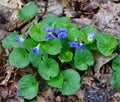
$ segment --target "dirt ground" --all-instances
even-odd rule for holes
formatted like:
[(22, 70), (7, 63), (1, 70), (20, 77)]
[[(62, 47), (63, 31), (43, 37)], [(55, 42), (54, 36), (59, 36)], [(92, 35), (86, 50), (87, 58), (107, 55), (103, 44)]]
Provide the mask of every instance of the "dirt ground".
[[(30, 65), (27, 68), (19, 70), (9, 64), (8, 59), (9, 53), (12, 51), (3, 48), (1, 43), (2, 39), (6, 37), (10, 32), (16, 31), (23, 34), (28, 34), (30, 26), (40, 21), (44, 18), (49, 14), (53, 13), (59, 16), (66, 16), (71, 18), (71, 22), (73, 22), (79, 28), (81, 28), (88, 25), (96, 25), (99, 31), (111, 33), (116, 39), (120, 39), (120, 0), (0, 0), (0, 102), (120, 102), (120, 92), (116, 90), (110, 85), (109, 80), (112, 71), (111, 66), (111, 60), (118, 54), (120, 54), (120, 43), (117, 47), (117, 49), (110, 58), (106, 58), (100, 54), (95, 52), (95, 57), (96, 63), (88, 70), (84, 72), (80, 72), (78, 73), (82, 73), (81, 80), (81, 87), (78, 91), (78, 92), (73, 95), (69, 96), (65, 96), (61, 94), (58, 90), (47, 85), (47, 83), (39, 76), (38, 75), (40, 84), (41, 83), (38, 94), (34, 99), (30, 100), (26, 100), (23, 98), (15, 95), (18, 80), (24, 75), (30, 73), (31, 73), (36, 70)], [(30, 24), (28, 21), (20, 21), (17, 14), (19, 9), (29, 1), (34, 1), (37, 5), (39, 9), (37, 15), (32, 19)], [(94, 68), (96, 68), (96, 71), (94, 71)]]

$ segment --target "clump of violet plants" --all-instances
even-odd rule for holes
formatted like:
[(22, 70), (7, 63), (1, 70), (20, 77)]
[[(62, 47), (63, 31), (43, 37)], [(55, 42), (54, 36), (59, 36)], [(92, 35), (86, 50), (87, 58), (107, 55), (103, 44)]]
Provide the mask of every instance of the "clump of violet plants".
[[(2, 40), (2, 46), (5, 48), (9, 49), (13, 48), (13, 49), (9, 56), (9, 63), (15, 67), (20, 69), (23, 68), (27, 67), (30, 63), (38, 70), (38, 74), (45, 80), (46, 80), (47, 84), (58, 89), (64, 95), (71, 95), (78, 91), (80, 87), (80, 79), (81, 81), (80, 75), (77, 71), (79, 70), (84, 71), (94, 64), (94, 59), (93, 55), (92, 50), (95, 50), (106, 56), (106, 57), (111, 55), (115, 49), (117, 44), (117, 41), (112, 35), (104, 33), (98, 32), (95, 26), (87, 26), (80, 29), (76, 26), (70, 22), (70, 18), (66, 17), (59, 17), (53, 14), (50, 14), (44, 19), (37, 24), (30, 27), (29, 31), (29, 35), (27, 36), (24, 34), (19, 34), (15, 32), (10, 33), (7, 37)], [(27, 99), (31, 99), (35, 97), (37, 95), (40, 84), (35, 78), (35, 76), (31, 74), (27, 74), (29, 75), (25, 75), (19, 80), (18, 84), (18, 88), (19, 96), (22, 96)], [(19, 12), (18, 14), (21, 20), (29, 19), (33, 18), (37, 11), (37, 6), (33, 3), (35, 2), (30, 2), (22, 8)], [(29, 14), (26, 14), (26, 10), (27, 12)]]

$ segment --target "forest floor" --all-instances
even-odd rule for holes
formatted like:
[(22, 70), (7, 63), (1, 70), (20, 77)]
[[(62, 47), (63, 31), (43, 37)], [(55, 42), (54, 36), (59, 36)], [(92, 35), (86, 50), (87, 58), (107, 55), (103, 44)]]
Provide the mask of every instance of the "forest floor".
[[(81, 87), (75, 95), (67, 96), (62, 95), (61, 93), (54, 88), (48, 86), (46, 82), (41, 78), (40, 80), (41, 84), (38, 95), (33, 99), (31, 100), (25, 100), (24, 98), (20, 97), (15, 94), (17, 86), (18, 80), (24, 75), (32, 72), (35, 69), (31, 66), (30, 66), (24, 69), (19, 70), (9, 64), (8, 59), (9, 54), (11, 50), (4, 49), (1, 42), (3, 38), (4, 38), (11, 32), (16, 31), (23, 34), (27, 34), (29, 33), (29, 29), (31, 25), (35, 24), (41, 20), (47, 15), (53, 13), (59, 16), (66, 16), (71, 18), (71, 22), (75, 24), (78, 28), (81, 28), (88, 25), (96, 25), (99, 31), (104, 32), (106, 32), (112, 34), (116, 39), (120, 39), (120, 0), (33, 0), (37, 5), (39, 9), (37, 15), (31, 20), (31, 24), (26, 21), (20, 21), (17, 14), (19, 9), (28, 2), (31, 0), (0, 0), (0, 102), (120, 102), (120, 92), (114, 89), (110, 84), (109, 80), (112, 71), (111, 64), (112, 59), (118, 54), (120, 54), (120, 46), (118, 46), (116, 51), (109, 57), (107, 58), (98, 53), (97, 52), (95, 56), (96, 62), (93, 68), (90, 68), (82, 74), (81, 85)], [(93, 70), (95, 66), (97, 70), (95, 73)]]

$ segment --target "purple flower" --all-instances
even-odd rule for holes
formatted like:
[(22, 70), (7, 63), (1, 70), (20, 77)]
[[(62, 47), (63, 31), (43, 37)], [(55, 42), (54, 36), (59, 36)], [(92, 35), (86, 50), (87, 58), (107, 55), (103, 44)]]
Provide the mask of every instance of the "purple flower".
[(15, 94), (17, 96), (19, 96), (19, 90), (17, 88)]
[(38, 54), (39, 52), (39, 48), (38, 47), (34, 47), (33, 46), (32, 51), (34, 54)]
[(66, 34), (68, 30), (65, 28), (61, 29), (56, 29), (55, 31), (56, 35), (57, 33), (58, 39), (62, 39), (66, 38), (67, 34)]
[(52, 33), (48, 33), (45, 37), (46, 40), (50, 39), (54, 39), (54, 35)]
[(78, 44), (78, 46), (76, 48), (79, 50), (84, 49), (85, 45), (87, 44), (83, 42), (83, 43)]
[(69, 42), (70, 47), (72, 48), (76, 48), (78, 46), (78, 42), (76, 41), (72, 41), (74, 42)]
[(23, 43), (24, 39), (21, 37), (16, 37), (16, 41), (20, 43), (21, 45)]
[(48, 32), (53, 32), (54, 30), (54, 26), (49, 26), (51, 27), (44, 27), (43, 29)]
[(90, 41), (92, 41), (94, 37), (95, 33), (96, 32), (91, 32), (87, 34), (87, 39)]
[(79, 45), (78, 41), (72, 41), (74, 42), (69, 42), (69, 44), (71, 48), (75, 48), (80, 50), (84, 48), (85, 44), (86, 43), (80, 43)]

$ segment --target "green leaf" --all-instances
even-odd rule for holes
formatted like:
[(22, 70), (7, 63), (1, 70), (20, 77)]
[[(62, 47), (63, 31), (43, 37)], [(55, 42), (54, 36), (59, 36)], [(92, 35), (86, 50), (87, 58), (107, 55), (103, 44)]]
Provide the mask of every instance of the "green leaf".
[(76, 27), (69, 29), (67, 37), (70, 41), (74, 41), (74, 40), (78, 39), (79, 35), (79, 29), (77, 27), (75, 28)]
[(19, 36), (17, 32), (13, 32), (11, 33), (6, 37), (2, 40), (2, 45), (4, 48), (8, 48), (9, 49), (13, 47), (20, 47), (20, 44), (16, 41), (16, 37), (18, 37)]
[(116, 89), (120, 89), (120, 70), (118, 71), (116, 71), (112, 72), (112, 74), (110, 80), (111, 85)]
[(31, 51), (31, 49), (35, 46), (37, 46), (37, 44), (33, 39), (29, 38), (30, 39), (26, 39), (23, 43), (23, 48), (28, 49), (26, 50)]
[(27, 66), (30, 62), (28, 58), (28, 54), (25, 49), (20, 48), (17, 48), (13, 49), (14, 50), (10, 53), (9, 57), (9, 60), (10, 64), (18, 68), (23, 68)]
[(95, 39), (97, 40), (97, 45), (98, 49), (102, 55), (103, 54), (105, 56), (110, 56), (115, 49), (117, 44), (117, 41), (112, 35), (103, 33), (100, 33), (95, 35)]
[(35, 79), (31, 74), (29, 74), (24, 76), (19, 80), (18, 85), (19, 95), (24, 97), (26, 99), (31, 99), (35, 97), (37, 95), (38, 91), (39, 84), (38, 83)]
[(96, 41), (92, 42), (94, 43), (86, 44), (85, 48), (89, 50), (98, 50), (96, 43)]
[(42, 60), (48, 58), (48, 56), (46, 52), (44, 50), (40, 49), (40, 53), (36, 54), (35, 54), (31, 51), (29, 54), (29, 59), (33, 66), (37, 68), (38, 68), (39, 65)]
[(57, 22), (58, 18), (59, 17), (54, 14), (50, 14), (48, 15), (47, 16), (44, 20), (41, 21), (48, 24), (51, 24)]
[(94, 64), (94, 59), (92, 54), (89, 50), (85, 49), (83, 50), (76, 50), (74, 60), (74, 64), (77, 69), (82, 70), (87, 70), (88, 66), (90, 66)]
[(63, 53), (62, 51), (59, 55), (60, 56), (58, 56), (62, 63), (63, 62), (70, 62), (71, 61), (73, 57), (73, 53), (69, 51)]
[(23, 20), (28, 19), (28, 20), (34, 17), (38, 10), (38, 8), (35, 3), (31, 1), (32, 2), (28, 2), (23, 8), (19, 10), (18, 15), (22, 21)]
[(113, 59), (112, 64), (112, 69), (116, 71), (120, 71), (120, 53), (118, 56)]
[(47, 59), (45, 60), (44, 60), (39, 64), (38, 71), (42, 78), (46, 80), (50, 80), (52, 78), (56, 77), (59, 73), (59, 66), (57, 62), (53, 59)]
[(52, 78), (49, 80), (47, 80), (48, 85), (52, 86), (53, 87), (60, 88), (61, 89), (62, 88), (63, 80), (64, 78), (62, 73), (60, 71), (59, 73), (56, 77)]
[(87, 39), (87, 34), (93, 32), (95, 32), (96, 34), (97, 30), (96, 26), (86, 26), (81, 29), (80, 30), (79, 35), (79, 39), (86, 42), (87, 44), (88, 42), (88, 44), (93, 42), (94, 40), (94, 38), (92, 42)]
[(75, 93), (76, 91), (77, 93), (77, 91), (80, 87), (80, 77), (78, 73), (79, 72), (74, 71), (76, 70), (71, 69), (67, 69), (63, 71), (64, 81), (63, 82), (62, 89), (59, 90), (61, 90), (63, 95), (71, 95)]
[(47, 41), (42, 44), (42, 48), (49, 54), (52, 55), (56, 55), (61, 52), (62, 45), (60, 40), (56, 38), (55, 38), (51, 40), (49, 40)]
[[(70, 18), (69, 17), (60, 17), (58, 18), (55, 23), (55, 27), (56, 29), (59, 29), (59, 28), (66, 28), (65, 26), (67, 26), (68, 23), (70, 23)], [(65, 25), (65, 26), (64, 25)]]
[(38, 24), (31, 27), (30, 30), (30, 35), (33, 40), (38, 41), (46, 41), (45, 37), (47, 33), (46, 30), (45, 32), (43, 28), (46, 26), (48, 26), (48, 25), (42, 22), (41, 22), (39, 23)]

